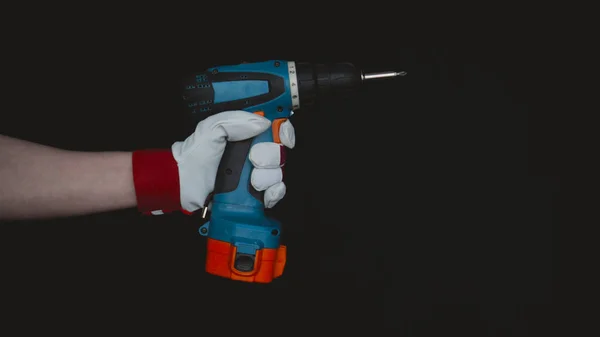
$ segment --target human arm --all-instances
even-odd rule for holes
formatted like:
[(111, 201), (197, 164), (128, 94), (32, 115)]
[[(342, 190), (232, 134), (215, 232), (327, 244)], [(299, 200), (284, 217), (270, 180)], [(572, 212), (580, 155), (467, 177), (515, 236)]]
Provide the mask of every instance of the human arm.
[(133, 182), (131, 152), (83, 152), (63, 150), (22, 140), (0, 135), (0, 220), (44, 218), (79, 215), (132, 207), (136, 207), (136, 196)]
[[(270, 127), (269, 121), (259, 116), (241, 111), (229, 111), (212, 116), (199, 123), (195, 132), (183, 141), (175, 142), (170, 149), (128, 152), (78, 152), (62, 150), (7, 137), (1, 136), (0, 143), (0, 220), (44, 218), (78, 215), (135, 207), (144, 212), (155, 210), (194, 212), (203, 206), (207, 196), (213, 190), (218, 166), (227, 141), (235, 141), (254, 137)], [(270, 143), (252, 147), (250, 158), (255, 167), (252, 174), (252, 183), (257, 189), (265, 191), (265, 207), (273, 207), (285, 194), (281, 168), (285, 164), (279, 144)], [(289, 122), (280, 128), (280, 139), (287, 148), (294, 148), (294, 130)]]

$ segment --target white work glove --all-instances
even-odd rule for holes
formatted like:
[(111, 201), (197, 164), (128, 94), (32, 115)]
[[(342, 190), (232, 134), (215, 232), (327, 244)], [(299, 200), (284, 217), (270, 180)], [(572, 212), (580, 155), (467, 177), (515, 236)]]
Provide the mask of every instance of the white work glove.
[[(179, 173), (180, 195), (180, 201), (182, 209), (188, 212), (193, 212), (203, 207), (209, 194), (213, 191), (219, 164), (228, 141), (240, 141), (257, 136), (271, 127), (271, 121), (259, 115), (243, 111), (227, 111), (212, 116), (198, 123), (195, 132), (183, 141), (175, 142), (172, 146), (173, 157), (177, 163)], [(295, 145), (295, 132), (291, 123), (288, 119), (279, 127), (279, 135), (281, 143), (260, 143), (253, 146), (250, 151), (249, 158), (254, 166), (251, 176), (251, 184), (257, 191), (264, 191), (264, 204), (266, 208), (272, 208), (283, 198), (286, 192), (286, 187), (282, 180), (283, 176), (282, 168), (285, 163), (285, 147), (292, 149)]]

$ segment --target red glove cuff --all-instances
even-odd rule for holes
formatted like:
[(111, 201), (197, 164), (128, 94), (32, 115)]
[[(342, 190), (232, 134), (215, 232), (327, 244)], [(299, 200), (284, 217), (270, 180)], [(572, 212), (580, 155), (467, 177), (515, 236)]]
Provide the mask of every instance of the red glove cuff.
[(177, 163), (173, 157), (171, 150), (144, 150), (140, 151), (134, 151), (132, 155), (133, 177), (137, 200), (138, 211), (148, 214), (153, 211), (171, 212), (181, 209), (179, 175)]

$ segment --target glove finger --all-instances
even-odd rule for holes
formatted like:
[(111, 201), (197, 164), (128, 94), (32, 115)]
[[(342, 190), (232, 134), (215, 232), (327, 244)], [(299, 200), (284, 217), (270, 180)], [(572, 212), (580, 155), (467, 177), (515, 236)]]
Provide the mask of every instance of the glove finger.
[(270, 187), (265, 191), (264, 196), (265, 208), (271, 208), (275, 206), (280, 200), (282, 200), (285, 195), (286, 191), (286, 185), (282, 182), (280, 182)]
[(255, 168), (262, 168), (266, 169), (273, 168), (278, 168), (282, 167), (285, 163), (285, 147), (276, 143), (270, 142), (262, 142), (264, 143), (259, 143), (253, 146), (252, 147), (249, 154), (249, 160), (251, 161)]
[[(220, 129), (224, 131), (225, 135), (219, 135), (224, 138), (221, 140), (238, 141), (248, 139), (257, 136), (269, 128), (271, 124), (269, 120), (261, 116), (244, 111), (237, 110), (220, 113), (210, 117), (205, 120), (205, 126), (211, 130)], [(201, 132), (205, 130), (196, 130)], [(199, 125), (203, 123), (204, 122), (200, 122)]]
[(280, 140), (283, 145), (290, 149), (293, 149), (295, 145), (295, 130), (291, 122), (291, 121), (288, 120), (281, 124), (279, 131)]
[(270, 187), (282, 182), (283, 178), (283, 171), (279, 168), (255, 168), (251, 174), (251, 183), (254, 188), (258, 191), (265, 191)]

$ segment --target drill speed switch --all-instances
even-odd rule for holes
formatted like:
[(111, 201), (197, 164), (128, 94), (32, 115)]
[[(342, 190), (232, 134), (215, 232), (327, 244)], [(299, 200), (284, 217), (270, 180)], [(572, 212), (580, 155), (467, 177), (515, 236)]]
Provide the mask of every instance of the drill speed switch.
[(296, 111), (332, 94), (350, 92), (357, 89), (364, 81), (405, 75), (405, 72), (363, 73), (350, 63), (318, 64), (279, 60), (213, 67), (199, 73), (190, 75), (184, 82), (183, 98), (186, 111), (194, 125), (211, 115), (230, 110), (243, 110), (261, 115), (271, 121), (271, 128), (253, 139), (228, 143), (222, 157), (217, 173), (209, 221), (199, 228), (199, 233), (207, 238), (206, 271), (211, 274), (238, 281), (267, 283), (282, 275), (286, 261), (286, 246), (280, 243), (281, 225), (278, 221), (265, 215), (264, 191), (257, 191), (250, 182), (252, 164), (249, 158), (249, 152), (252, 146), (264, 142), (282, 143), (279, 136), (281, 126)]

